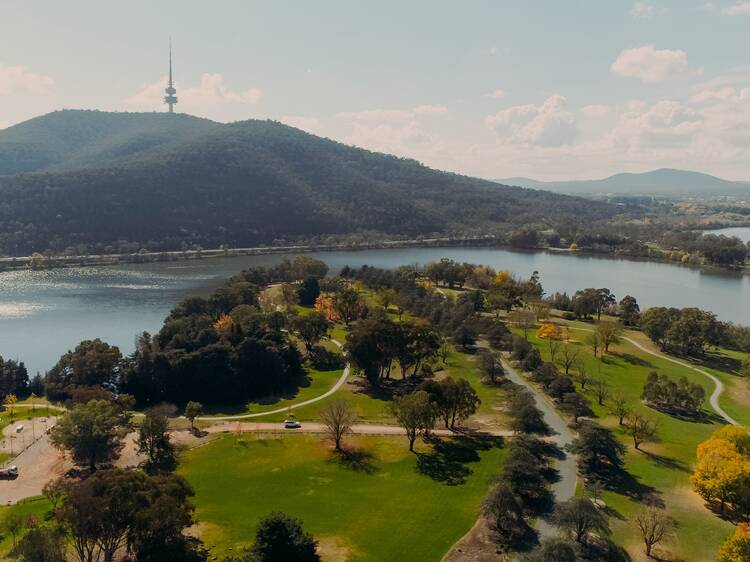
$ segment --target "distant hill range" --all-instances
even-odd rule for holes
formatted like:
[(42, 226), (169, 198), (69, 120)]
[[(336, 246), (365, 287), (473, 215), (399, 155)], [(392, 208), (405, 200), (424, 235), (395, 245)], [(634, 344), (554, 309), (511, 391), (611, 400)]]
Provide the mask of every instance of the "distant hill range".
[(643, 173), (621, 173), (599, 180), (541, 181), (528, 178), (518, 177), (496, 180), (502, 184), (540, 189), (561, 193), (587, 196), (600, 195), (637, 195), (673, 197), (684, 196), (750, 196), (750, 182), (728, 181), (705, 173), (665, 168)]
[(215, 247), (224, 244), (234, 247), (300, 241), (326, 241), (363, 233), (367, 239), (449, 235), (472, 236), (528, 228), (548, 228), (563, 224), (592, 224), (621, 212), (616, 206), (542, 191), (498, 185), (494, 182), (433, 170), (415, 161), (355, 148), (272, 121), (249, 120), (225, 125), (183, 114), (149, 113), (112, 113), (93, 111), (57, 111), (0, 131), (0, 255), (27, 255), (34, 250), (72, 253), (132, 251), (142, 248), (154, 251), (173, 250), (192, 245)]

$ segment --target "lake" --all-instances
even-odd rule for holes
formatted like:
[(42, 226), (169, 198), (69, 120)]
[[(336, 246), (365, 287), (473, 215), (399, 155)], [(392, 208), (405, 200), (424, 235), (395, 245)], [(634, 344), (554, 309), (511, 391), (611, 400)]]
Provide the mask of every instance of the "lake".
[[(171, 308), (186, 295), (205, 295), (230, 276), (249, 266), (274, 264), (288, 255), (266, 255), (162, 263), (30, 271), (0, 272), (0, 355), (25, 361), (31, 373), (48, 370), (63, 353), (84, 339), (99, 337), (129, 353), (133, 350), (135, 335), (143, 331), (156, 332)], [(406, 248), (387, 250), (372, 250), (310, 254), (327, 262), (333, 272), (346, 265), (355, 266), (367, 264), (390, 269), (403, 264), (422, 264), (445, 257), (509, 270), (525, 277), (538, 270), (547, 295), (556, 291), (572, 292), (584, 287), (609, 287), (619, 299), (628, 294), (637, 298), (642, 308), (659, 305), (681, 307), (694, 306), (713, 311), (723, 320), (750, 324), (750, 278), (739, 274), (710, 272), (664, 263), (622, 260), (606, 257), (515, 251), (486, 248)]]
[(750, 227), (727, 227), (727, 228), (705, 231), (705, 234), (709, 234), (722, 235), (729, 237), (736, 237), (746, 243), (750, 242)]

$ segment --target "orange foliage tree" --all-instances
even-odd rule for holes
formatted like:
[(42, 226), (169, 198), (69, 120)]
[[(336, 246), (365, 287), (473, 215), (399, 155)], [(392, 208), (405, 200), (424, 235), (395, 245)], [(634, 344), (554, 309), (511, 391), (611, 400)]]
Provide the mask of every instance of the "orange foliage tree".
[(314, 307), (317, 311), (325, 315), (330, 322), (336, 322), (340, 321), (339, 315), (336, 311), (333, 302), (333, 298), (328, 295), (321, 294), (316, 299)]

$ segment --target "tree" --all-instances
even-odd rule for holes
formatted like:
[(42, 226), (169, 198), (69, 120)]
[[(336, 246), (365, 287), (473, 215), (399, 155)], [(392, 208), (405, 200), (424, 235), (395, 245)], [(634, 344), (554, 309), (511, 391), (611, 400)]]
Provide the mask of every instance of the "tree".
[(522, 562), (575, 562), (580, 559), (577, 556), (575, 543), (571, 543), (566, 540), (558, 538), (546, 538), (541, 542), (540, 546), (531, 553), (522, 558)]
[(347, 401), (343, 400), (334, 400), (326, 405), (320, 413), (320, 418), (329, 437), (334, 443), (336, 451), (342, 451), (341, 442), (345, 434), (349, 433), (356, 420), (356, 414)]
[(454, 331), (453, 336), (455, 343), (463, 349), (466, 350), (475, 345), (477, 338), (476, 330), (471, 326), (465, 322), (458, 326), (458, 328)]
[(506, 483), (502, 483), (490, 489), (483, 502), (482, 512), (489, 522), (490, 528), (498, 534), (500, 542), (507, 543), (526, 534), (529, 528), (524, 518), (523, 507), (513, 492), (512, 488)]
[(14, 410), (16, 404), (18, 400), (16, 395), (11, 393), (6, 395), (3, 401), (5, 408), (9, 410), (9, 414), (10, 422), (11, 424), (13, 422)]
[(48, 373), (45, 382), (45, 389), (50, 400), (64, 400), (70, 397), (69, 387), (81, 386), (88, 387), (101, 387), (107, 389), (114, 388), (119, 370), (122, 362), (122, 356), (119, 349), (106, 343), (99, 339), (82, 341), (73, 351), (66, 352)]
[(661, 509), (653, 507), (645, 507), (635, 515), (635, 520), (636, 524), (640, 531), (644, 543), (646, 555), (651, 559), (654, 546), (667, 539), (671, 536), (675, 526), (674, 520), (670, 517)]
[(622, 466), (622, 456), (625, 452), (625, 448), (609, 430), (593, 423), (587, 421), (579, 430), (579, 434), (570, 446), (570, 450), (578, 455), (579, 468), (584, 474), (592, 476), (600, 476), (607, 470), (619, 470)]
[(361, 315), (364, 309), (364, 303), (359, 293), (354, 288), (347, 286), (336, 292), (333, 297), (333, 306), (337, 314), (344, 322), (348, 326)]
[(656, 421), (637, 412), (633, 411), (628, 414), (625, 426), (627, 433), (631, 435), (635, 449), (640, 451), (640, 445), (645, 442), (655, 441), (657, 434), (657, 426)]
[(65, 547), (64, 537), (59, 529), (45, 526), (31, 529), (24, 536), (18, 544), (16, 552), (24, 562), (66, 562)]
[(560, 351), (560, 362), (563, 367), (565, 375), (569, 375), (572, 368), (574, 366), (578, 363), (580, 354), (578, 349), (568, 344), (562, 346), (562, 348)]
[(321, 292), (318, 277), (308, 276), (302, 282), (298, 290), (298, 296), (299, 304), (303, 306), (313, 306)]
[(608, 353), (610, 346), (618, 343), (621, 341), (622, 327), (618, 322), (602, 321), (597, 326), (595, 334), (604, 350), (604, 353)]
[(17, 545), (17, 538), (23, 531), (26, 525), (26, 516), (19, 512), (14, 510), (10, 510), (5, 515), (0, 522), (2, 530), (12, 536), (13, 549), (15, 549)]
[(50, 430), (50, 438), (53, 445), (59, 449), (70, 450), (74, 463), (88, 467), (93, 473), (98, 464), (108, 462), (118, 458), (123, 444), (122, 440), (129, 431), (130, 416), (120, 405), (104, 400), (92, 400), (85, 404), (79, 404), (62, 416), (61, 420)]
[(557, 505), (555, 509), (554, 518), (556, 525), (572, 539), (581, 544), (585, 544), (590, 534), (595, 533), (607, 536), (610, 532), (606, 516), (594, 504), (588, 497), (575, 497)]
[(146, 456), (144, 467), (148, 473), (162, 470), (173, 471), (177, 464), (175, 448), (170, 438), (168, 415), (174, 415), (176, 408), (164, 405), (151, 408), (147, 410), (140, 426), (137, 440), (138, 452)]
[(610, 386), (604, 378), (598, 378), (593, 383), (593, 388), (599, 405), (604, 405), (605, 401), (609, 398), (610, 392)]
[(199, 402), (189, 401), (186, 406), (184, 412), (185, 417), (190, 421), (192, 431), (195, 432), (195, 427), (194, 423), (196, 418), (200, 416), (203, 410), (203, 405)]
[(317, 542), (311, 534), (304, 532), (301, 520), (279, 512), (264, 517), (260, 522), (256, 533), (255, 542), (250, 552), (253, 556), (253, 562), (319, 562), (320, 558), (316, 552)]
[(504, 376), (504, 369), (501, 361), (499, 355), (494, 354), (491, 352), (480, 353), (479, 358), (480, 368), (487, 380), (491, 384), (495, 384), (498, 378)]
[(734, 533), (729, 537), (725, 541), (720, 548), (716, 562), (745, 562), (750, 559), (750, 523), (739, 523), (735, 529)]
[(707, 501), (719, 500), (721, 512), (729, 502), (740, 513), (750, 513), (750, 495), (747, 484), (750, 479), (750, 458), (739, 450), (736, 444), (720, 432), (715, 432), (710, 439), (699, 444), (697, 451), (695, 468), (691, 478), (696, 491)]
[(309, 357), (312, 350), (327, 334), (331, 324), (323, 313), (316, 311), (295, 317), (292, 323), (293, 328), (303, 343), (306, 351)]
[(631, 410), (627, 400), (624, 396), (620, 394), (615, 394), (611, 399), (611, 404), (610, 409), (611, 413), (618, 418), (618, 424), (622, 427), (624, 418), (630, 414)]
[(588, 334), (585, 338), (585, 342), (591, 349), (594, 357), (598, 357), (599, 352), (601, 347), (601, 341), (598, 334), (595, 331), (594, 333)]
[(573, 417), (573, 423), (577, 424), (580, 416), (589, 416), (593, 414), (588, 400), (576, 392), (565, 393), (562, 400), (561, 408)]
[(623, 323), (627, 326), (637, 326), (640, 319), (640, 308), (635, 298), (627, 294), (619, 303), (619, 313)]
[(587, 384), (591, 383), (591, 378), (588, 372), (588, 368), (585, 361), (581, 358), (576, 364), (576, 371), (574, 375), (575, 380), (578, 382), (582, 390), (585, 390)]
[(391, 409), (397, 421), (405, 431), (409, 442), (409, 450), (413, 452), (416, 439), (420, 434), (424, 434), (434, 427), (435, 417), (435, 408), (430, 400), (430, 396), (425, 390), (419, 390), (412, 393), (399, 397), (395, 398), (391, 404)]
[(447, 377), (439, 381), (427, 381), (420, 386), (420, 390), (427, 392), (436, 416), (442, 418), (446, 428), (454, 429), (456, 425), (474, 414), (481, 402), (476, 392), (466, 380), (462, 378), (457, 381), (451, 377)]

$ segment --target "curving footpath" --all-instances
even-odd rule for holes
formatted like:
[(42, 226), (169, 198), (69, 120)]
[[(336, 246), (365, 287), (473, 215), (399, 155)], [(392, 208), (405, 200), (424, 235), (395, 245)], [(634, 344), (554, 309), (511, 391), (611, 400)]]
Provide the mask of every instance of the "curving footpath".
[[(624, 335), (623, 339), (633, 345), (640, 350), (655, 357), (666, 360), (673, 363), (697, 372), (708, 378), (714, 383), (715, 387), (713, 392), (710, 397), (709, 402), (713, 410), (728, 423), (735, 426), (740, 424), (722, 409), (719, 403), (719, 399), (725, 388), (723, 382), (714, 375), (698, 367), (671, 357), (665, 354), (652, 350), (635, 340)], [(571, 329), (588, 332), (594, 332), (594, 330), (583, 328), (571, 327)]]

